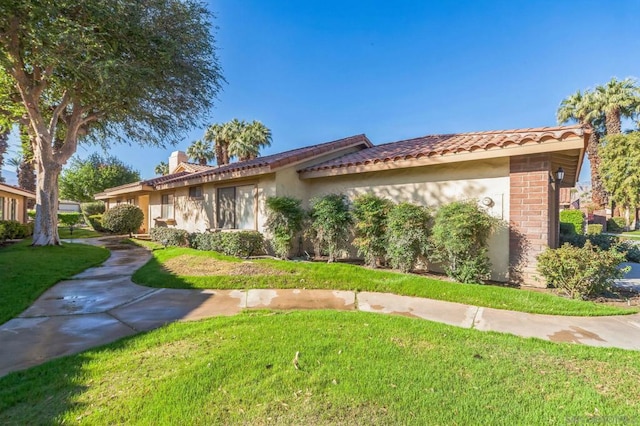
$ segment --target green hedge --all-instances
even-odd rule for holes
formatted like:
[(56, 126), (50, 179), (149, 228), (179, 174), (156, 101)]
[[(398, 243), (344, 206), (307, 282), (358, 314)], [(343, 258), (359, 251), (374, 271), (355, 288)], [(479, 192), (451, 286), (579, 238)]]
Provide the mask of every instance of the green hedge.
[(264, 252), (264, 237), (260, 232), (254, 231), (238, 231), (236, 232), (195, 233), (189, 234), (189, 243), (191, 247), (198, 250), (211, 251), (216, 251), (228, 255), (239, 257), (248, 257), (252, 255), (260, 254)]
[(587, 234), (590, 235), (597, 235), (602, 233), (603, 229), (603, 225), (601, 224), (590, 224), (588, 225), (587, 226)]
[(0, 241), (3, 241), (7, 239), (22, 239), (28, 237), (33, 234), (33, 224), (22, 224), (16, 221), (10, 220), (2, 220), (0, 223)]
[(188, 233), (186, 230), (174, 228), (162, 227), (155, 227), (150, 229), (150, 238), (154, 241), (162, 244), (165, 246), (188, 246)]
[(626, 226), (626, 221), (624, 218), (620, 217), (613, 217), (607, 220), (607, 231), (610, 232), (618, 233), (619, 232), (623, 232)]
[[(570, 234), (575, 235), (580, 235), (584, 234), (584, 228), (585, 218), (583, 212), (579, 210), (564, 210), (560, 212), (561, 232), (563, 228), (563, 223), (568, 225), (564, 225), (564, 229), (566, 229)], [(568, 226), (571, 225), (571, 228)]]
[(106, 232), (106, 229), (103, 227), (102, 222), (103, 215), (101, 214), (95, 214), (97, 215), (92, 215), (87, 217), (86, 219), (88, 223), (93, 229), (94, 231), (99, 232)]

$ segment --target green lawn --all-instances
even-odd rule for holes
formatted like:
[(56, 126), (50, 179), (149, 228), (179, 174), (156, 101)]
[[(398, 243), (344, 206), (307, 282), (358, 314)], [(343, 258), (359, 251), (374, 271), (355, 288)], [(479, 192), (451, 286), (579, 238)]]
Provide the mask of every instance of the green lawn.
[(71, 233), (68, 226), (58, 226), (58, 232), (61, 239), (91, 238), (99, 237), (103, 235), (94, 231), (90, 228), (74, 228), (73, 232)]
[(57, 282), (70, 277), (92, 266), (98, 265), (109, 257), (109, 251), (104, 248), (78, 244), (65, 243), (61, 246), (37, 247), (30, 247), (31, 239), (0, 248), (0, 324), (7, 321), (20, 313), (33, 303), (42, 293)]
[[(191, 323), (174, 323), (167, 327), (0, 378), (0, 423), (5, 424), (456, 424), (640, 424), (640, 401), (636, 394), (640, 376), (640, 352), (555, 343), (458, 328), (417, 319), (358, 312), (304, 311), (277, 313), (261, 311)], [(292, 364), (297, 351), (300, 369)]]
[[(206, 258), (226, 263), (244, 261), (212, 252), (198, 251), (186, 248), (170, 248), (153, 250), (153, 258), (132, 276), (135, 283), (153, 287), (231, 289), (264, 288), (289, 288), (328, 289), (384, 292), (449, 301), (479, 306), (535, 313), (567, 315), (609, 315), (635, 313), (636, 309), (619, 308), (595, 303), (568, 299), (550, 294), (496, 286), (460, 284), (415, 275), (370, 269), (353, 265), (284, 261), (267, 259), (251, 261), (255, 265), (265, 269), (264, 273), (248, 277), (244, 275), (211, 275), (201, 276), (179, 275), (166, 270), (167, 262), (189, 263), (198, 258)], [(160, 247), (156, 245), (146, 243), (147, 247)]]

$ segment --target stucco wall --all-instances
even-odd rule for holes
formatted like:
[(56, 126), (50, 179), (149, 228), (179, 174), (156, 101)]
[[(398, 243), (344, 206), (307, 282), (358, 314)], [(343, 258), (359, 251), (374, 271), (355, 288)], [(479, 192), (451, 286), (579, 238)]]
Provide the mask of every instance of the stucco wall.
[(24, 196), (0, 190), (0, 197), (3, 197), (4, 201), (3, 210), (3, 216), (5, 217), (0, 217), (0, 220), (11, 220), (10, 211), (10, 200), (12, 199), (16, 200), (15, 215), (15, 220), (21, 223), (26, 223), (27, 220), (25, 202), (25, 198)]
[(361, 193), (370, 193), (399, 202), (405, 201), (434, 208), (452, 201), (473, 199), (480, 200), (489, 196), (493, 201), (493, 205), (488, 210), (491, 215), (504, 221), (504, 225), (498, 229), (489, 242), (490, 258), (493, 268), (492, 280), (503, 281), (508, 280), (509, 262), (509, 234), (506, 224), (509, 220), (509, 159), (499, 159), (395, 170), (381, 171), (341, 176), (308, 179), (305, 191), (307, 199), (331, 193), (343, 193), (352, 199)]

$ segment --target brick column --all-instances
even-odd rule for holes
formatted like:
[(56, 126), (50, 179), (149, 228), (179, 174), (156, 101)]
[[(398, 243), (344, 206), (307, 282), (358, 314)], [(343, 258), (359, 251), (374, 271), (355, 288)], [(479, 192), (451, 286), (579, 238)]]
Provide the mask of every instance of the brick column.
[(549, 183), (549, 174), (551, 163), (549, 154), (537, 154), (524, 156), (510, 157), (510, 209), (509, 240), (510, 280), (521, 284), (539, 287), (546, 287), (545, 281), (537, 280), (538, 275), (536, 269), (536, 256), (542, 252), (548, 246), (551, 235), (551, 208), (553, 203), (551, 199), (552, 193)]

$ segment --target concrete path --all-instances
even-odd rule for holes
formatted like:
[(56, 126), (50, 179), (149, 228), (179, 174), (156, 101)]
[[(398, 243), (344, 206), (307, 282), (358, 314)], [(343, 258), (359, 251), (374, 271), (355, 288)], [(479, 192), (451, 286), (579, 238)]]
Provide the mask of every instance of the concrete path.
[[(48, 290), (30, 307), (18, 317), (0, 326), (0, 376), (38, 364), (54, 358), (75, 353), (131, 335), (159, 327), (169, 322), (195, 320), (215, 316), (236, 314), (245, 309), (326, 309), (360, 311), (410, 316), (466, 328), (503, 332), (525, 337), (534, 337), (557, 342), (572, 342), (586, 345), (640, 350), (640, 314), (608, 317), (575, 317), (540, 315), (486, 308), (442, 301), (380, 293), (324, 290), (209, 290), (157, 289), (135, 285), (131, 280), (132, 273), (146, 263), (151, 257), (147, 250), (133, 246), (120, 244), (114, 239), (86, 239), (85, 243), (105, 245), (113, 254), (102, 266), (88, 269), (70, 280), (61, 282)], [(640, 265), (636, 265), (638, 276), (631, 277), (627, 285), (640, 285)]]

